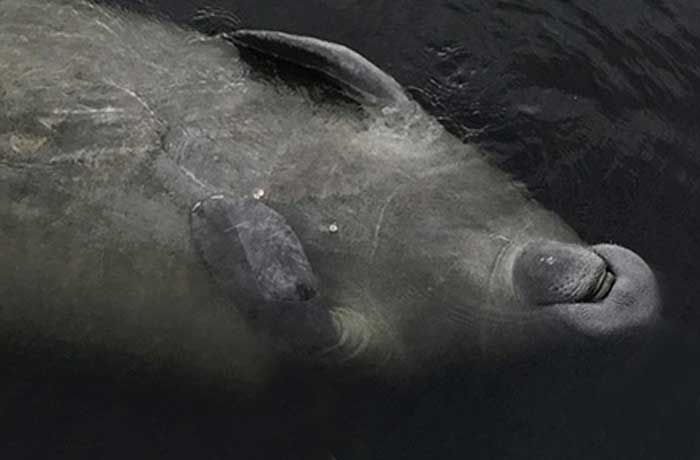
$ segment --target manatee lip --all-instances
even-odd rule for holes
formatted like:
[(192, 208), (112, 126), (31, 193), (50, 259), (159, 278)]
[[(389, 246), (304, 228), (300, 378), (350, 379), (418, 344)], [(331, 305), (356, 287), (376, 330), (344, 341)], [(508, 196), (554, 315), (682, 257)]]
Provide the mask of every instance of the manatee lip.
[(591, 303), (598, 302), (602, 300), (608, 295), (612, 288), (616, 280), (615, 275), (607, 269), (606, 269), (599, 278), (593, 290), (591, 295), (587, 301)]

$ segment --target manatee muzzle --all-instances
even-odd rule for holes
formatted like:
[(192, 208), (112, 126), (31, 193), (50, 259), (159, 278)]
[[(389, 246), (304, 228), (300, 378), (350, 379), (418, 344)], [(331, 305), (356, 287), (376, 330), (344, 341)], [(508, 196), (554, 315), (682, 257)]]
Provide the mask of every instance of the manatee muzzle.
[(541, 240), (527, 243), (520, 251), (513, 265), (513, 283), (518, 296), (529, 305), (543, 305), (584, 302), (596, 302), (602, 300), (610, 291), (615, 281), (615, 275), (610, 271), (606, 262), (601, 256), (587, 247), (553, 241)]
[(529, 242), (515, 249), (512, 259), (512, 285), (519, 304), (559, 319), (581, 333), (591, 338), (607, 338), (616, 339), (649, 336), (642, 333), (658, 323), (663, 302), (656, 277), (650, 266), (638, 255), (627, 248), (610, 244), (600, 244), (589, 247), (546, 240)]

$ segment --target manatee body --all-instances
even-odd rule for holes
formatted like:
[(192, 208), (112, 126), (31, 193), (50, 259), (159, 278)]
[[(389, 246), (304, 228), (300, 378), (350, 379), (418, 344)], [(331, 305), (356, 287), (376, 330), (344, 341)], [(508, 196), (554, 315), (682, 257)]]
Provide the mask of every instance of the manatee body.
[[(411, 100), (393, 79), (353, 51), (336, 44), (274, 32), (240, 31), (228, 37), (207, 37), (173, 26), (77, 0), (11, 0), (4, 2), (0, 40), (0, 331), (6, 352), (38, 356), (69, 356), (67, 368), (84, 359), (97, 373), (108, 360), (215, 382), (225, 387), (252, 387), (268, 380), (282, 359), (366, 371), (389, 377), (429, 373), (445, 365), (475, 366), (507, 357), (590, 343), (613, 343), (645, 333), (657, 317), (659, 301), (654, 277), (645, 263), (631, 251), (614, 245), (586, 246), (566, 224), (532, 200), (508, 176), (488, 164), (475, 147), (459, 142)], [(290, 85), (251, 66), (241, 52), (309, 68), (342, 89), (344, 97), (326, 99), (304, 85)]]

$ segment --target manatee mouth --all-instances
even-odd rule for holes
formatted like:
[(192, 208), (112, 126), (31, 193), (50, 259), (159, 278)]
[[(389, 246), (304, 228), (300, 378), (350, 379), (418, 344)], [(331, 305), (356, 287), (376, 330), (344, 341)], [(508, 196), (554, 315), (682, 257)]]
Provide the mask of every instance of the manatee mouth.
[(547, 305), (567, 303), (590, 303), (602, 301), (610, 292), (617, 278), (610, 270), (607, 263), (599, 254), (583, 246), (552, 241), (533, 241), (524, 246), (516, 258), (513, 268), (513, 282), (518, 296), (530, 305)]
[(597, 302), (605, 298), (608, 294), (612, 288), (615, 282), (615, 275), (606, 269), (603, 275), (599, 277), (599, 279), (593, 291), (593, 295), (588, 299), (584, 299), (581, 301), (588, 302)]
[(621, 246), (602, 244), (589, 247), (552, 241), (532, 241), (516, 249), (513, 255), (511, 273), (514, 292), (520, 304), (527, 308), (535, 308), (552, 315), (588, 337), (608, 340), (614, 338), (639, 337), (638, 333), (645, 330), (657, 323), (662, 306), (658, 283), (652, 270), (643, 259), (632, 251)]

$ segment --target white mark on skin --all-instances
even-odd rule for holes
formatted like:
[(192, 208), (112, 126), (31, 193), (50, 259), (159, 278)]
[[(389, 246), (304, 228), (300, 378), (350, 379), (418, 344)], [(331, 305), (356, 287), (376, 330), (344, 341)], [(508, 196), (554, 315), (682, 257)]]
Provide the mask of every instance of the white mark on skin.
[(230, 233), (234, 231), (236, 231), (241, 227), (245, 228), (246, 226), (242, 223), (240, 223), (227, 228), (224, 231), (224, 233)]
[(218, 195), (213, 195), (209, 198), (212, 200), (221, 200), (225, 197), (224, 196), (223, 194), (216, 194)]
[(546, 257), (542, 257), (539, 259), (540, 263), (544, 263), (551, 266), (552, 264), (553, 266), (556, 261), (556, 258), (553, 256), (550, 256)]
[(394, 106), (383, 106), (381, 110), (382, 115), (387, 116), (395, 114), (399, 112), (399, 108)]
[(102, 148), (95, 151), (88, 149), (81, 149), (74, 152), (55, 156), (50, 158), (48, 162), (49, 164), (72, 163), (88, 165), (96, 165), (95, 161), (100, 157), (104, 156), (106, 152), (112, 151), (112, 149)]
[(520, 104), (515, 106), (515, 109), (520, 112), (524, 113), (528, 115), (535, 115), (541, 112), (541, 107), (536, 105)]
[(254, 199), (259, 200), (263, 198), (265, 194), (265, 193), (264, 189), (260, 188), (259, 188), (255, 190), (254, 191), (252, 195)]
[(73, 33), (57, 31), (58, 32), (53, 32), (52, 31), (51, 36), (55, 37), (72, 38), (77, 38), (85, 40), (89, 40), (89, 36), (85, 35), (86, 34)]
[(66, 116), (75, 116), (86, 115), (91, 116), (92, 120), (98, 123), (113, 123), (120, 119), (118, 115), (124, 113), (125, 109), (110, 106), (102, 108), (95, 108), (85, 107), (74, 109), (56, 109), (52, 110), (52, 114), (56, 116), (47, 118), (39, 119), (39, 122), (49, 129), (53, 129), (53, 126), (65, 120)]
[(422, 170), (416, 177), (423, 179), (433, 176), (449, 173), (457, 169), (462, 169), (470, 167), (471, 164), (479, 160), (479, 158), (472, 156), (473, 157), (456, 162), (445, 165), (435, 166)]
[(67, 115), (84, 115), (101, 116), (103, 122), (108, 123), (114, 122), (117, 118), (113, 114), (120, 114), (126, 112), (124, 109), (116, 107), (109, 106), (97, 109), (90, 107), (84, 107), (77, 109), (55, 109), (51, 111), (51, 114), (56, 116), (40, 117), (36, 118), (38, 122), (47, 129), (53, 130), (55, 126), (65, 121)]
[(94, 22), (102, 28), (109, 32), (112, 35), (116, 37), (118, 36), (113, 29), (112, 29), (107, 25), (103, 22), (98, 19), (94, 21)]
[(197, 201), (193, 206), (191, 210), (192, 213), (196, 212), (197, 210), (201, 208), (202, 204), (202, 202), (201, 201)]
[[(147, 65), (153, 68), (158, 70), (163, 73), (167, 75), (170, 71), (166, 68), (155, 63), (145, 58), (139, 54), (135, 54), (139, 59), (141, 61)], [(131, 51), (132, 49), (133, 51), (133, 47), (129, 47)]]
[(56, 109), (52, 111), (53, 114), (60, 115), (71, 115), (94, 114), (121, 113), (125, 112), (123, 109), (109, 106), (107, 107), (98, 109), (92, 108), (70, 109)]
[(47, 138), (42, 136), (38, 137), (34, 137), (11, 134), (10, 137), (10, 146), (15, 153), (34, 153), (45, 144), (48, 140)]
[(190, 45), (198, 43), (206, 43), (214, 41), (218, 43), (218, 40), (222, 37), (229, 34), (218, 34), (213, 36), (207, 36), (193, 35), (188, 38), (186, 42), (187, 45)]
[(157, 121), (159, 124), (164, 125), (163, 121), (159, 118), (146, 101), (134, 91), (129, 88), (120, 85), (110, 79), (107, 79), (102, 81), (106, 82), (105, 83), (118, 89), (124, 92), (130, 96), (134, 99), (151, 115), (153, 119)]
[(177, 164), (178, 168), (191, 180), (203, 189), (208, 190), (212, 188), (209, 185), (202, 181), (197, 178), (192, 172), (181, 165)]
[(492, 237), (499, 240), (507, 242), (510, 242), (510, 239), (503, 235), (499, 234), (492, 233), (491, 236)]
[[(90, 8), (88, 9), (95, 10), (97, 6), (87, 1), (82, 1), (78, 3), (83, 7)], [(70, 9), (74, 15), (78, 15), (78, 12), (76, 8), (72, 7)], [(62, 12), (63, 8), (61, 8)]]
[(55, 125), (64, 120), (60, 119), (41, 117), (37, 119), (40, 124), (50, 130), (53, 130), (54, 125)]
[(337, 223), (335, 221), (328, 226), (328, 231), (331, 233), (336, 233), (339, 231), (339, 227)]
[(370, 254), (370, 261), (373, 261), (378, 245), (379, 237), (386, 209), (400, 188), (400, 186), (398, 186), (390, 193), (380, 211), (375, 228), (373, 239), (372, 248)]

